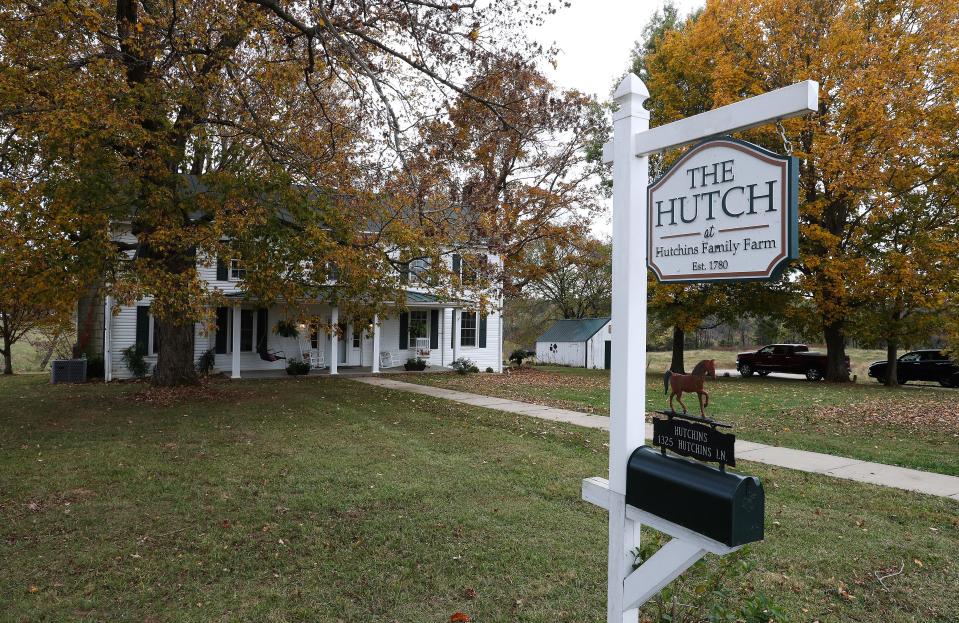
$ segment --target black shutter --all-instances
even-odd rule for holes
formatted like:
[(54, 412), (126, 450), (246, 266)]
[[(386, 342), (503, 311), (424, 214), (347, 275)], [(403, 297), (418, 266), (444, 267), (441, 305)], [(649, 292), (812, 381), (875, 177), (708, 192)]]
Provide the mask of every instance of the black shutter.
[(267, 352), (267, 336), (268, 310), (264, 308), (257, 309), (256, 324), (257, 345), (256, 349), (261, 356)]
[(459, 277), (461, 269), (461, 256), (458, 254), (452, 254), (452, 271), (455, 276)]
[(219, 307), (216, 311), (216, 323), (215, 354), (226, 354), (227, 350), (229, 310), (228, 307)]
[(454, 308), (451, 312), (451, 330), (450, 332), (451, 344), (450, 348), (452, 349), (455, 348), (456, 321), (456, 311)]
[(227, 281), (229, 278), (228, 270), (228, 266), (225, 260), (219, 257), (217, 259), (217, 265), (216, 269), (217, 273), (216, 279), (222, 281)]
[(439, 347), (439, 340), (438, 336), (439, 330), (439, 310), (435, 309), (430, 310), (430, 348), (435, 349)]
[(136, 351), (143, 355), (148, 355), (149, 337), (149, 326), (150, 310), (149, 306), (136, 306), (136, 326), (135, 339)]
[(479, 329), (479, 348), (486, 348), (487, 344), (487, 316), (484, 314), (480, 316)]
[(400, 314), (399, 321), (400, 321), (399, 336), (399, 348), (405, 351), (408, 347), (409, 339), (409, 315), (406, 311)]

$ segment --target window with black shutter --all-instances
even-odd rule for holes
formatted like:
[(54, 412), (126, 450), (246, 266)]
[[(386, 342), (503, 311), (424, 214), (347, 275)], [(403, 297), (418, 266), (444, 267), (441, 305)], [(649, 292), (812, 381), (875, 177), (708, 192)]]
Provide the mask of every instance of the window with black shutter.
[(406, 311), (400, 314), (399, 321), (400, 325), (399, 332), (399, 349), (406, 350), (408, 346), (409, 332), (409, 315)]
[(437, 349), (439, 346), (439, 310), (435, 309), (430, 310), (430, 349)]
[(254, 317), (253, 310), (249, 310), (243, 309), (241, 313), (240, 342), (240, 352), (250, 352), (253, 350), (254, 338)]
[(140, 354), (145, 355), (148, 353), (150, 333), (150, 319), (149, 306), (136, 306), (136, 322), (135, 341), (136, 351)]
[(222, 281), (226, 281), (229, 279), (228, 266), (226, 261), (222, 258), (218, 257), (216, 266), (217, 280)]
[(216, 321), (215, 354), (226, 354), (229, 335), (229, 313), (230, 309), (227, 307), (219, 307), (216, 311)]
[(256, 321), (256, 351), (261, 355), (266, 353), (267, 349), (267, 337), (268, 311), (265, 307), (257, 310)]

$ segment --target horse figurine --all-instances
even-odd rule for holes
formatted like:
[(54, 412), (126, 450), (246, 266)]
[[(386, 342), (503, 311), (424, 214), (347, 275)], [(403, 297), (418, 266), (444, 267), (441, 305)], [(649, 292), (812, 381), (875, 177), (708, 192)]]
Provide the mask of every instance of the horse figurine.
[(707, 376), (716, 379), (715, 360), (703, 360), (696, 365), (690, 374), (673, 374), (670, 369), (665, 372), (664, 378), (665, 394), (669, 394), (670, 408), (673, 412), (673, 399), (675, 395), (683, 409), (683, 414), (687, 413), (687, 408), (681, 397), (684, 392), (697, 392), (702, 417), (705, 417), (704, 408), (708, 407), (709, 395), (704, 389), (704, 381)]

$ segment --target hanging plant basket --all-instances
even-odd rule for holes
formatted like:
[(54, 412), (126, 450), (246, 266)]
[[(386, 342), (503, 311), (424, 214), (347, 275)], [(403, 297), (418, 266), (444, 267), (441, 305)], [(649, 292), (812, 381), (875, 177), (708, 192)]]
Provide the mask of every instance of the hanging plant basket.
[(277, 323), (275, 331), (278, 336), (289, 338), (298, 338), (299, 332), (295, 324), (289, 321), (281, 320)]

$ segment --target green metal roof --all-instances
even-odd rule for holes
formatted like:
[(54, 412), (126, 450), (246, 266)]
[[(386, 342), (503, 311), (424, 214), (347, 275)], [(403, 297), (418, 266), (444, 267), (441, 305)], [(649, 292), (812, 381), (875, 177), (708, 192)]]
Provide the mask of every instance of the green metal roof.
[(539, 342), (583, 342), (589, 339), (611, 320), (608, 316), (601, 318), (569, 319), (556, 321), (549, 329), (535, 341)]
[(426, 304), (431, 305), (451, 307), (462, 307), (471, 304), (470, 301), (442, 298), (429, 293), (407, 290), (406, 293), (406, 301), (407, 305), (421, 305)]
[(439, 303), (440, 299), (436, 296), (428, 293), (406, 290), (407, 303)]

